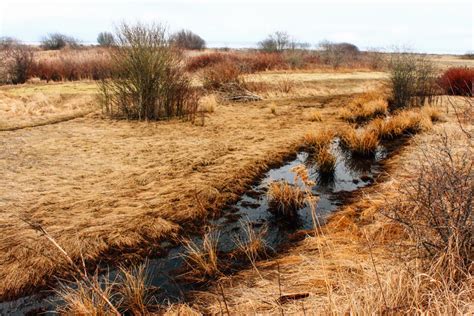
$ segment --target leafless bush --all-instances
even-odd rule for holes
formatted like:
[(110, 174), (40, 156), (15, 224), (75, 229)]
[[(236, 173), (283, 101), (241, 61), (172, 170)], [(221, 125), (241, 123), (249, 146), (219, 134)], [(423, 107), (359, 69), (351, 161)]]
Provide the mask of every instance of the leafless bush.
[(199, 50), (205, 49), (206, 45), (206, 43), (204, 39), (203, 39), (198, 35), (188, 30), (182, 30), (175, 33), (171, 36), (171, 41), (178, 47), (182, 49)]
[(279, 31), (275, 32), (275, 33), (268, 35), (268, 37), (262, 41), (258, 43), (259, 48), (263, 51), (268, 52), (281, 52), (285, 50), (286, 49), (290, 48), (291, 40), (289, 34), (285, 32)]
[(334, 68), (338, 68), (345, 62), (349, 60), (353, 60), (358, 57), (360, 52), (357, 46), (353, 44), (347, 43), (334, 43), (327, 41), (322, 41), (319, 45), (322, 50), (322, 58), (323, 62), (330, 65)]
[(436, 79), (436, 69), (434, 65), (426, 56), (407, 53), (399, 53), (393, 55), (390, 64), (390, 78), (392, 90), (392, 94), (390, 102), (391, 107), (395, 109), (416, 105), (423, 105), (427, 102), (429, 103), (433, 102), (437, 90)]
[(33, 64), (33, 50), (28, 46), (18, 43), (9, 46), (1, 53), (2, 57), (0, 66), (2, 74), (0, 76), (0, 81), (6, 83), (19, 84), (24, 83), (27, 81), (30, 70)]
[(41, 39), (41, 46), (43, 49), (50, 50), (58, 50), (66, 47), (66, 46), (70, 47), (75, 48), (79, 46), (79, 41), (76, 39), (70, 36), (65, 35), (60, 33), (51, 33)]
[(428, 264), (451, 282), (456, 282), (463, 278), (472, 266), (474, 245), (474, 221), (472, 209), (474, 192), (474, 181), (472, 147), (468, 145), (462, 148), (453, 146), (451, 138), (443, 134), (437, 142), (426, 149), (421, 157), (412, 182), (400, 189), (401, 198), (385, 211), (388, 216), (404, 226), (415, 242), (416, 252), (425, 259), (429, 259)]
[(102, 80), (99, 85), (104, 111), (111, 116), (142, 120), (157, 120), (175, 117), (186, 117), (193, 118), (197, 108), (197, 99), (196, 92), (192, 89), (190, 80), (186, 75), (181, 66), (181, 54), (172, 47), (167, 38), (165, 30), (161, 25), (155, 24), (147, 25), (141, 24), (131, 25), (123, 24), (117, 28), (116, 37), (116, 45), (111, 52), (111, 57), (114, 66), (110, 75), (110, 79)]
[(113, 34), (109, 32), (102, 32), (98, 34), (97, 41), (98, 44), (103, 47), (108, 47), (112, 46), (115, 42)]

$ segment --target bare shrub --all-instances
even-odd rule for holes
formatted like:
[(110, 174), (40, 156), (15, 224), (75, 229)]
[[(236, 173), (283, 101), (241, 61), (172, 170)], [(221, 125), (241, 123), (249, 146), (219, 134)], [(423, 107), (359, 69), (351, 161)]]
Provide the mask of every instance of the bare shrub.
[(212, 67), (205, 69), (202, 75), (203, 85), (204, 88), (210, 90), (226, 90), (234, 86), (240, 86), (242, 83), (241, 72), (238, 66), (234, 63), (228, 61), (224, 61), (216, 64)]
[(188, 117), (193, 118), (197, 108), (197, 99), (196, 92), (192, 89), (190, 80), (185, 74), (181, 66), (181, 55), (169, 44), (165, 30), (161, 25), (155, 24), (148, 25), (140, 24), (132, 25), (122, 24), (116, 31), (116, 45), (111, 52), (111, 58), (114, 66), (111, 71), (110, 79), (102, 80), (99, 86), (104, 111), (110, 116), (142, 120), (157, 120), (175, 117)]
[(58, 50), (66, 47), (67, 46), (73, 48), (75, 48), (79, 46), (79, 41), (76, 39), (70, 36), (65, 35), (60, 33), (51, 33), (41, 39), (41, 47), (46, 50)]
[(349, 43), (335, 43), (327, 41), (322, 41), (319, 45), (322, 50), (322, 56), (323, 62), (330, 65), (334, 68), (340, 67), (344, 63), (356, 59), (360, 53), (359, 49), (356, 45)]
[(97, 42), (100, 46), (105, 47), (109, 47), (113, 45), (114, 45), (115, 41), (113, 34), (109, 32), (102, 32), (98, 34), (97, 38)]
[(433, 102), (435, 96), (437, 92), (436, 75), (436, 69), (433, 63), (426, 56), (407, 53), (399, 53), (393, 55), (390, 64), (390, 78), (392, 93), (389, 104), (392, 109), (397, 109), (416, 105), (418, 106)]
[(14, 45), (9, 46), (2, 54), (2, 64), (0, 66), (3, 70), (4, 74), (2, 77), (4, 77), (2, 81), (7, 83), (20, 84), (24, 83), (28, 80), (29, 76), (33, 63), (33, 50), (28, 46), (19, 43)]
[(417, 168), (412, 181), (399, 189), (400, 199), (390, 207), (385, 210), (385, 214), (397, 222), (403, 225), (414, 240), (417, 254), (423, 258), (430, 269), (434, 269), (450, 282), (455, 283), (464, 278), (472, 266), (474, 250), (474, 221), (472, 208), (474, 192), (473, 154), (471, 146), (453, 146), (452, 141), (447, 135), (441, 135), (436, 143), (427, 147), (419, 158)]
[(182, 30), (175, 33), (171, 36), (171, 40), (173, 44), (182, 49), (197, 50), (201, 50), (206, 48), (206, 42), (198, 35), (188, 30)]
[(291, 40), (289, 34), (285, 32), (279, 31), (275, 32), (275, 33), (268, 35), (268, 37), (262, 41), (258, 43), (259, 48), (263, 51), (268, 52), (282, 52), (286, 49), (290, 48)]

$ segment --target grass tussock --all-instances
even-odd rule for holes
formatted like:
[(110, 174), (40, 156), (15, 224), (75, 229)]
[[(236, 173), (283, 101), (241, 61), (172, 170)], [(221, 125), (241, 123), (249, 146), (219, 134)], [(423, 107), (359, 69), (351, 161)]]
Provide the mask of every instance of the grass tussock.
[(219, 232), (210, 230), (204, 234), (201, 244), (188, 240), (183, 243), (186, 250), (185, 254), (183, 256), (193, 275), (203, 280), (216, 277), (220, 273), (218, 255), (218, 250)]
[(112, 315), (117, 314), (117, 311), (121, 313), (129, 313), (133, 315), (149, 315), (157, 306), (152, 297), (154, 289), (148, 285), (146, 263), (129, 268), (120, 268), (120, 274), (116, 280), (111, 281), (109, 276), (100, 277), (97, 275), (89, 278), (87, 282), (81, 281), (71, 284), (62, 284), (58, 291), (58, 295), (65, 303), (58, 308), (59, 313), (70, 315)]
[(266, 227), (263, 228), (258, 231), (254, 228), (249, 220), (241, 221), (242, 229), (244, 233), (244, 237), (239, 237), (235, 239), (235, 243), (237, 247), (237, 253), (244, 256), (254, 267), (257, 260), (261, 259), (266, 257), (267, 244), (264, 238), (267, 232)]
[(284, 217), (292, 218), (296, 217), (298, 210), (305, 206), (305, 195), (304, 191), (297, 186), (289, 183), (285, 181), (276, 181), (269, 184), (268, 197), (271, 210), (273, 210), (276, 215), (280, 215)]
[(352, 154), (366, 157), (374, 155), (379, 145), (379, 136), (377, 132), (371, 129), (356, 130), (354, 127), (349, 127), (339, 134), (342, 145), (349, 150)]
[(322, 129), (316, 133), (310, 132), (306, 133), (303, 138), (303, 143), (305, 147), (309, 150), (313, 152), (316, 152), (323, 148), (328, 148), (331, 143), (335, 135), (335, 133), (330, 129)]
[(325, 148), (320, 150), (315, 154), (315, 162), (317, 163), (319, 174), (322, 176), (328, 176), (333, 174), (335, 170), (336, 164), (336, 158), (331, 152), (329, 148)]
[(121, 274), (117, 287), (117, 291), (120, 297), (120, 309), (124, 312), (128, 312), (134, 315), (146, 315), (150, 313), (150, 308), (154, 306), (153, 294), (153, 290), (149, 285), (147, 274), (146, 263), (127, 269), (122, 267), (120, 270)]
[(382, 139), (394, 139), (406, 135), (414, 134), (432, 129), (432, 120), (438, 118), (440, 114), (431, 108), (426, 110), (426, 112), (417, 110), (409, 110), (401, 111), (395, 115), (385, 120), (381, 119), (374, 120), (367, 126), (367, 130), (370, 130), (377, 134)]
[(356, 123), (362, 123), (373, 119), (374, 118), (384, 116), (386, 113), (388, 108), (388, 104), (384, 96), (375, 92), (363, 94), (357, 97), (346, 107), (340, 110), (339, 114), (341, 118), (349, 122)]

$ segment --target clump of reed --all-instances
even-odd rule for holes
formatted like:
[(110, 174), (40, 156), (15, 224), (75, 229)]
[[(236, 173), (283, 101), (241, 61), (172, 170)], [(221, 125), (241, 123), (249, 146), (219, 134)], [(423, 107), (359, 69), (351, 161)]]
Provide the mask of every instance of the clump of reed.
[(339, 134), (342, 145), (346, 148), (354, 155), (362, 156), (367, 157), (373, 156), (376, 152), (379, 145), (379, 135), (375, 130), (371, 129), (367, 129), (357, 130), (353, 127), (349, 127)]
[(186, 250), (183, 256), (185, 261), (191, 270), (193, 275), (203, 279), (215, 278), (220, 272), (219, 268), (218, 251), (219, 231), (209, 230), (204, 235), (201, 243), (197, 243), (191, 240), (184, 241), (183, 244)]
[(376, 100), (372, 100), (368, 102), (363, 103), (359, 102), (355, 102), (339, 111), (339, 114), (341, 118), (349, 122), (356, 123), (360, 123), (365, 122), (371, 120), (376, 117), (384, 116), (386, 113), (388, 108), (388, 104), (386, 100), (382, 99), (378, 99)]
[(245, 236), (235, 238), (235, 242), (237, 249), (237, 253), (246, 257), (247, 260), (256, 268), (255, 262), (259, 259), (266, 257), (267, 244), (264, 238), (267, 232), (266, 226), (258, 231), (256, 231), (249, 220), (245, 220), (240, 222)]
[(378, 135), (382, 139), (393, 139), (405, 135), (414, 134), (431, 129), (432, 127), (432, 117), (436, 118), (437, 117), (435, 112), (432, 113), (414, 110), (406, 110), (400, 112), (387, 120), (378, 119), (371, 122), (367, 127), (367, 129)]
[(330, 148), (321, 148), (315, 155), (315, 160), (317, 164), (320, 176), (325, 177), (333, 175), (335, 170), (336, 162), (336, 157), (330, 152)]
[(270, 208), (276, 215), (280, 215), (284, 217), (291, 218), (295, 218), (297, 215), (297, 211), (302, 208), (305, 204), (305, 193), (296, 185), (291, 184), (286, 181), (275, 181), (270, 183), (267, 195), (268, 197)]
[(385, 115), (387, 111), (388, 107), (387, 97), (385, 93), (378, 90), (367, 92), (360, 94), (353, 98), (347, 106), (341, 109), (339, 113), (341, 118), (350, 122), (357, 123), (362, 123), (366, 121), (370, 120), (376, 117)]
[(69, 315), (111, 315), (121, 313), (129, 313), (133, 315), (146, 315), (158, 308), (156, 303), (153, 300), (154, 289), (148, 283), (147, 276), (146, 263), (129, 268), (121, 267), (119, 276), (113, 282), (108, 275), (101, 278), (97, 274), (89, 277), (87, 281), (78, 281), (73, 284), (62, 284), (57, 292), (58, 296), (65, 302), (58, 308), (58, 312)]
[(303, 137), (303, 143), (307, 150), (314, 152), (318, 151), (319, 149), (328, 147), (331, 143), (335, 135), (335, 134), (332, 130), (328, 129), (323, 129), (316, 133), (310, 132), (306, 133)]

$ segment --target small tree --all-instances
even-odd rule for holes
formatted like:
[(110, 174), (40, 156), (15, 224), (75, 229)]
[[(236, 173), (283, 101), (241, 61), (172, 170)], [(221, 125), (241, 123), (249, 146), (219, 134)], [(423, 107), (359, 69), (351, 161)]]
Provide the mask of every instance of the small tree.
[(264, 51), (267, 52), (281, 52), (285, 50), (286, 49), (290, 48), (291, 40), (289, 34), (285, 32), (278, 31), (269, 35), (267, 38), (262, 41), (258, 43), (259, 48)]
[(182, 30), (175, 33), (171, 36), (171, 40), (173, 44), (182, 49), (199, 50), (205, 49), (206, 45), (206, 42), (198, 35), (188, 30)]
[(113, 45), (115, 41), (114, 38), (113, 34), (109, 32), (102, 32), (98, 34), (97, 41), (100, 46), (105, 47), (109, 47)]
[(41, 46), (43, 49), (50, 50), (58, 50), (63, 48), (67, 46), (72, 47), (74, 48), (79, 46), (78, 41), (78, 40), (72, 37), (59, 33), (51, 33), (44, 37), (41, 41)]
[(181, 67), (181, 54), (171, 45), (164, 28), (158, 24), (147, 25), (141, 24), (131, 25), (123, 24), (117, 28), (115, 37), (116, 41), (115, 47), (111, 52), (112, 63), (114, 67), (110, 74), (110, 79), (106, 79), (100, 82), (99, 87), (104, 110), (110, 116), (129, 119), (148, 120), (157, 120), (166, 118), (187, 116), (193, 118), (197, 108), (197, 98), (190, 81)]

